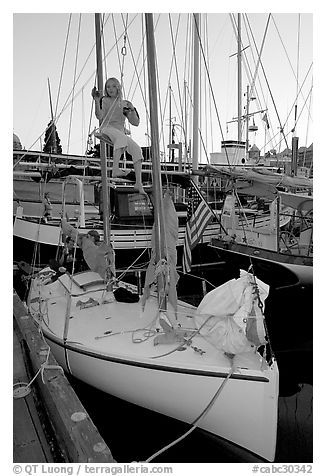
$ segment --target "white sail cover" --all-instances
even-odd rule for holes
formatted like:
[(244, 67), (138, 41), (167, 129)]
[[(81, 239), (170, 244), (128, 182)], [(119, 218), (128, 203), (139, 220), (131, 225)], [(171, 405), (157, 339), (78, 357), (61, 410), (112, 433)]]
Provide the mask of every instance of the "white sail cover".
[(262, 313), (264, 306), (264, 302), (268, 295), (269, 290), (269, 286), (264, 283), (245, 271), (240, 270), (240, 278), (230, 280), (207, 294), (198, 306), (196, 316), (196, 323), (202, 335), (219, 350), (229, 353), (234, 354), (245, 352), (255, 351), (257, 346), (261, 345), (266, 343), (265, 338), (264, 317)]

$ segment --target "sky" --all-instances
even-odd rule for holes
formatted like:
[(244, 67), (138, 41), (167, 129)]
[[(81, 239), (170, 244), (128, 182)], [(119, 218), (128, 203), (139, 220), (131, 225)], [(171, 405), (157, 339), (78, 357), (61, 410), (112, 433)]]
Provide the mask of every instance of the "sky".
[[(81, 15), (74, 13), (70, 18), (68, 13), (13, 13), (13, 129), (25, 149), (40, 150), (43, 145), (45, 129), (51, 118), (49, 86), (58, 133), (64, 153), (85, 154), (88, 135), (98, 124), (92, 109), (91, 90), (95, 83), (94, 16), (91, 12)], [(313, 67), (313, 32), (312, 13), (274, 13), (269, 18), (267, 13), (243, 13), (241, 22), (244, 53), (242, 71), (242, 111), (246, 104), (246, 89), (249, 84), (248, 73), (254, 75), (258, 56), (267, 22), (268, 26), (253, 95), (258, 100), (251, 100), (249, 112), (266, 109), (270, 126), (268, 131), (260, 113), (254, 115), (248, 124), (258, 126), (258, 132), (249, 134), (249, 145), (255, 144), (264, 152), (271, 149), (283, 150), (287, 144), (280, 142), (280, 120), (284, 128), (290, 148), (294, 118), (294, 104), (297, 104), (298, 120), (295, 131), (299, 138), (299, 146), (309, 146), (313, 141), (312, 79)], [(212, 13), (201, 14), (200, 144), (200, 162), (206, 162), (210, 152), (219, 151), (222, 139), (237, 139), (236, 122), (228, 122), (237, 117), (237, 42), (229, 13)], [(190, 22), (192, 16), (188, 14), (154, 14), (160, 97), (161, 151), (167, 151), (170, 117), (175, 124), (176, 141), (184, 141), (183, 131), (187, 129), (187, 143), (192, 136), (192, 79)], [(140, 114), (141, 122), (139, 128), (131, 127), (132, 136), (141, 146), (150, 145), (150, 132), (148, 124), (148, 93), (144, 78), (142, 29), (141, 14), (126, 12), (122, 14), (105, 14), (103, 55), (107, 57), (104, 66), (104, 77), (123, 78), (125, 97), (133, 102)], [(187, 109), (188, 124), (184, 122), (182, 110)], [(242, 140), (246, 140), (244, 130)]]

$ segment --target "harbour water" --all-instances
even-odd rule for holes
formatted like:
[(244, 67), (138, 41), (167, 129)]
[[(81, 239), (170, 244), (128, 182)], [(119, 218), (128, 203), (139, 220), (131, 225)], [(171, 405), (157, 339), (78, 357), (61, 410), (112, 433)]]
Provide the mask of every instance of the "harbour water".
[[(136, 461), (143, 462), (155, 453), (178, 438), (189, 430), (189, 425), (126, 402), (97, 390), (74, 379), (70, 378), (73, 387), (98, 429), (101, 435), (110, 448), (116, 461), (120, 463)], [(313, 463), (312, 440), (312, 386), (308, 384), (303, 384), (300, 391), (293, 395), (279, 396), (279, 418), (276, 457), (275, 462), (294, 463)], [(211, 435), (200, 430), (196, 429), (193, 433), (157, 457), (153, 462), (188, 463), (217, 463), (254, 462), (259, 461), (255, 456), (244, 453), (241, 449), (233, 447)], [(175, 404), (182, 405), (182, 401)]]

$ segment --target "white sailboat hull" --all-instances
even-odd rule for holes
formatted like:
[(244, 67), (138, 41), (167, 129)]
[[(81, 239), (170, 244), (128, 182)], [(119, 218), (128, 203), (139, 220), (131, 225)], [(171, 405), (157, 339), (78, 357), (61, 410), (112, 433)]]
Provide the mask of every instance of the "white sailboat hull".
[[(270, 461), (274, 460), (276, 441), (278, 397), (278, 369), (275, 361), (269, 366), (258, 368), (236, 368), (230, 378), (225, 382), (231, 368), (231, 362), (223, 352), (218, 351), (198, 334), (192, 344), (205, 351), (202, 355), (189, 347), (182, 351), (174, 351), (177, 344), (153, 345), (153, 338), (145, 339), (141, 344), (132, 341), (130, 329), (144, 330), (149, 316), (155, 315), (155, 299), (150, 298), (142, 315), (140, 304), (114, 303), (100, 305), (76, 312), (76, 303), (87, 300), (91, 295), (95, 300), (100, 296), (99, 291), (82, 293), (73, 284), (68, 318), (69, 331), (64, 339), (68, 284), (64, 286), (58, 281), (45, 286), (34, 281), (31, 291), (29, 305), (32, 314), (39, 317), (39, 302), (45, 316), (41, 324), (44, 335), (56, 359), (63, 368), (81, 381), (122, 399), (191, 424), (207, 407), (221, 385), (225, 383), (220, 394), (198, 426)], [(193, 326), (195, 307), (180, 303), (179, 311), (189, 328)], [(104, 334), (109, 330), (113, 336)]]
[[(56, 247), (60, 241), (61, 231), (60, 223), (40, 223), (27, 219), (15, 217), (13, 233), (14, 237), (41, 244), (51, 245)], [(114, 249), (141, 249), (150, 247), (151, 243), (152, 227), (148, 228), (111, 229), (111, 243)], [(201, 243), (210, 243), (211, 239), (218, 233), (219, 225), (215, 223), (208, 225), (204, 232)], [(179, 228), (177, 246), (184, 246), (185, 226)], [(80, 233), (86, 233), (92, 228), (79, 228)], [(103, 238), (103, 228), (96, 228), (102, 240)]]
[[(80, 380), (105, 392), (127, 401), (185, 422), (190, 424), (205, 408), (226, 377), (196, 375), (181, 369), (177, 371), (159, 370), (153, 367), (147, 368), (131, 365), (126, 362), (119, 363), (85, 355), (72, 351), (68, 351), (68, 359), (71, 373)], [(270, 461), (275, 457), (277, 408), (278, 380), (274, 375), (278, 372), (274, 369), (269, 373), (270, 382), (260, 382), (231, 379), (228, 383), (206, 418), (200, 423), (199, 427), (236, 444)]]

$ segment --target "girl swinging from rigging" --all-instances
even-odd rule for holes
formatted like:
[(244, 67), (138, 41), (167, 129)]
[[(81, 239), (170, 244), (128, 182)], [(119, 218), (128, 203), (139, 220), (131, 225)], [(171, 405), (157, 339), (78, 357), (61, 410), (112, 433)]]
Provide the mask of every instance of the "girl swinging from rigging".
[(109, 139), (113, 144), (113, 160), (112, 177), (124, 178), (127, 174), (124, 170), (119, 168), (119, 161), (121, 156), (125, 150), (132, 156), (136, 179), (134, 189), (141, 194), (145, 194), (142, 183), (141, 174), (141, 162), (143, 158), (142, 152), (139, 146), (127, 133), (125, 126), (125, 117), (133, 126), (138, 126), (140, 121), (139, 116), (137, 111), (131, 102), (122, 99), (122, 91), (120, 82), (115, 78), (110, 78), (105, 82), (104, 92), (104, 96), (100, 97), (99, 91), (94, 87), (92, 90), (92, 96), (95, 102), (95, 114), (100, 123), (99, 134), (94, 134), (99, 138), (107, 141)]

